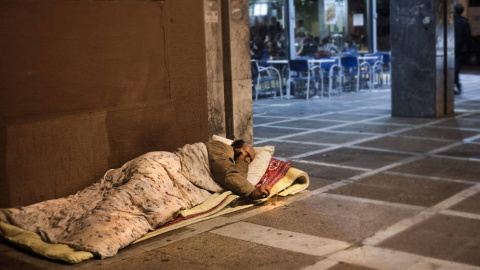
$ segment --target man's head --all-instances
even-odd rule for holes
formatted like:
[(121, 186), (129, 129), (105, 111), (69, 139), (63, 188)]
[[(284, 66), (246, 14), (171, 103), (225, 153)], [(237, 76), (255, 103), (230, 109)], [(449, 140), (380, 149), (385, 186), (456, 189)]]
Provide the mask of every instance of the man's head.
[(244, 141), (242, 140), (236, 140), (232, 143), (231, 147), (232, 146), (234, 150), (234, 158), (235, 160), (239, 159), (239, 158), (244, 160), (248, 163), (250, 163), (255, 157), (255, 152), (252, 146)]
[(454, 9), (455, 13), (460, 15), (462, 14), (464, 10), (464, 6), (461, 4), (456, 4), (454, 7)]

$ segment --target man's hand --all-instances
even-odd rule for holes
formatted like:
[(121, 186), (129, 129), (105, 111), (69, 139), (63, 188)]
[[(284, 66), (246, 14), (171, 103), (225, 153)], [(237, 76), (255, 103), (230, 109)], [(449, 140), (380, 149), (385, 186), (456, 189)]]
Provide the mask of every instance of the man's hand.
[(268, 197), (270, 194), (271, 187), (262, 185), (255, 189), (250, 196), (251, 199), (256, 200)]

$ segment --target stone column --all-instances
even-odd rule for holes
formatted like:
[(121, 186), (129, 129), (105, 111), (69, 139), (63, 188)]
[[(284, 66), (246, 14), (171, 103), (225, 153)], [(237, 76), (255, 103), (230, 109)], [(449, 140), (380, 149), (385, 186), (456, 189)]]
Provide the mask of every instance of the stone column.
[(208, 106), (208, 114), (209, 136), (214, 135), (226, 136), (225, 113), (224, 79), (223, 66), (222, 30), (221, 19), (221, 0), (204, 0), (205, 31), (206, 59), (207, 92)]
[(226, 119), (226, 133), (228, 138), (243, 139), (249, 142), (253, 142), (252, 95), (251, 71), (249, 41), (249, 26), (248, 21), (249, 17), (248, 10), (248, 0), (222, 0), (222, 27), (224, 70), (225, 109)]
[(453, 0), (392, 0), (390, 4), (392, 71), (392, 115), (406, 117), (439, 117), (453, 113), (453, 71), (454, 65), (453, 34)]

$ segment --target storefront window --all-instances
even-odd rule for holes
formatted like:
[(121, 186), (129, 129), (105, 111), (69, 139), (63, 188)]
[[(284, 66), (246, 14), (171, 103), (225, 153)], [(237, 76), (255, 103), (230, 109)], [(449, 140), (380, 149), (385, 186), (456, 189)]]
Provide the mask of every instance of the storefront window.
[(279, 0), (261, 1), (250, 0), (249, 4), (250, 24), (250, 46), (252, 59), (262, 60), (269, 59), (287, 59), (287, 37), (285, 28), (286, 22), (285, 10), (283, 1)]
[[(368, 16), (367, 9), (367, 0), (295, 0), (295, 13), (297, 22), (296, 33), (297, 45), (303, 36), (303, 28), (307, 42), (310, 43), (313, 39), (320, 50), (324, 50), (334, 54), (338, 53), (356, 51), (369, 51), (369, 47), (367, 41), (367, 20)], [(305, 53), (301, 52), (298, 56), (311, 56), (310, 52)]]
[[(317, 57), (323, 54), (333, 54), (367, 52), (372, 52), (374, 41), (372, 35), (372, 26), (373, 22), (369, 11), (374, 0), (250, 0), (250, 42), (252, 59), (287, 59), (290, 51), (290, 58), (301, 57)], [(382, 50), (389, 50), (389, 44), (387, 44), (389, 37), (389, 24), (376, 29), (383, 38), (381, 46)], [(377, 10), (388, 21), (388, 6), (389, 0), (376, 0), (379, 4)], [(294, 10), (293, 15), (289, 22), (288, 9)], [(292, 41), (287, 40), (291, 36)]]

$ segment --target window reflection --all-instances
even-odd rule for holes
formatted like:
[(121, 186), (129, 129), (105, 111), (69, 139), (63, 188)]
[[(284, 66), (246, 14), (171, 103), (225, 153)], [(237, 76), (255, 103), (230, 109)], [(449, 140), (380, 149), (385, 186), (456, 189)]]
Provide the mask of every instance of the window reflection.
[[(368, 10), (371, 0), (250, 0), (250, 19), (251, 35), (250, 40), (252, 59), (286, 59), (288, 50), (288, 36), (286, 8), (287, 1), (293, 1), (295, 19), (291, 22), (295, 40), (291, 42), (295, 49), (296, 57), (317, 57), (323, 54), (333, 54), (348, 53), (355, 54), (359, 52), (373, 52), (369, 39), (373, 40), (368, 30), (370, 26), (369, 21), (371, 19)], [(388, 18), (389, 0), (375, 0), (377, 4), (378, 19), (382, 21), (377, 24), (376, 30), (380, 39), (377, 43), (380, 49), (385, 51), (389, 50), (389, 29)]]

